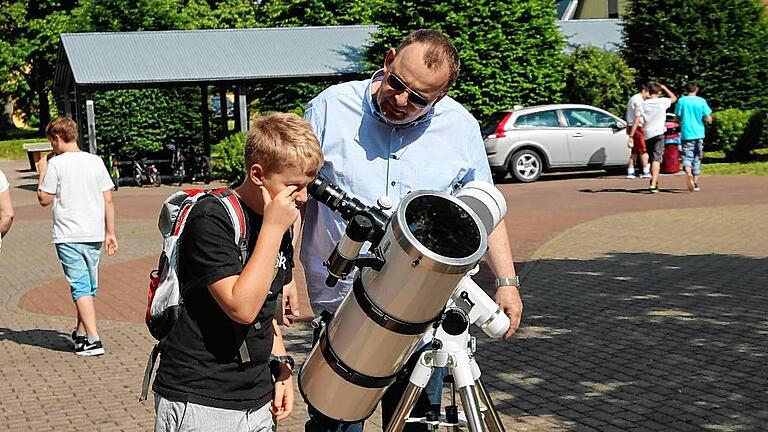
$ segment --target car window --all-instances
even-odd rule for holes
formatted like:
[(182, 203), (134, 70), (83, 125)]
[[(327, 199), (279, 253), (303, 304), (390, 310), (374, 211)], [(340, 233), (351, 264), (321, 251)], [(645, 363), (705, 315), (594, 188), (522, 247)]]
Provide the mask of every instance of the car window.
[(515, 120), (515, 127), (560, 127), (560, 126), (556, 111), (552, 110), (548, 111), (544, 111), (521, 115)]
[(483, 126), (481, 130), (482, 135), (486, 136), (494, 133), (500, 121), (502, 121), (509, 113), (509, 111), (498, 111), (493, 114), (489, 117), (483, 122)]
[(562, 109), (569, 127), (598, 128), (605, 128), (612, 127), (616, 122), (614, 118), (604, 113), (588, 109)]

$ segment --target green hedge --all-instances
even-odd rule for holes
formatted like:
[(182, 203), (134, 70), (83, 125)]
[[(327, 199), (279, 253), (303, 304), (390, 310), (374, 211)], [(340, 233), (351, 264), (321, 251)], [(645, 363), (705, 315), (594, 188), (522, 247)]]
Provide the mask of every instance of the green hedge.
[(578, 47), (572, 52), (565, 55), (565, 76), (566, 84), (564, 92), (564, 98), (567, 102), (592, 105), (609, 111), (623, 119), (627, 101), (633, 94), (635, 78), (635, 70), (629, 67), (626, 63), (617, 53), (606, 51), (596, 47), (587, 46), (585, 47)]
[(130, 155), (135, 152), (143, 153), (163, 151), (166, 144), (174, 144), (184, 151), (195, 149), (202, 144), (202, 121), (200, 113), (200, 90), (196, 88), (123, 90), (99, 92), (94, 94), (98, 148), (105, 149), (125, 155)]
[(247, 136), (245, 132), (239, 132), (228, 137), (212, 147), (212, 159), (211, 163), (214, 178), (224, 180), (230, 183), (238, 183), (242, 181), (244, 173), (244, 149)]
[(741, 110), (733, 108), (713, 113), (713, 121), (709, 129), (708, 140), (713, 149), (722, 149), (729, 160), (744, 160), (748, 159), (752, 150), (761, 146), (764, 142), (766, 135), (765, 121), (766, 113), (761, 110)]

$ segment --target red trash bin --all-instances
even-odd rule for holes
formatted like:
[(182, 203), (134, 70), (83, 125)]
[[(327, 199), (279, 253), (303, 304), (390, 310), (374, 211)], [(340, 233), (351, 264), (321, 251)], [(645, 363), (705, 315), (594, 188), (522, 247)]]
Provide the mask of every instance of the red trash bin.
[(664, 150), (663, 156), (661, 164), (661, 172), (665, 174), (674, 174), (680, 171), (680, 153), (677, 144), (666, 144)]
[(674, 174), (680, 171), (680, 152), (678, 146), (681, 142), (680, 131), (680, 126), (678, 122), (674, 121), (669, 121), (665, 123), (666, 129), (664, 139), (665, 143), (663, 155), (661, 163), (661, 173), (666, 174)]

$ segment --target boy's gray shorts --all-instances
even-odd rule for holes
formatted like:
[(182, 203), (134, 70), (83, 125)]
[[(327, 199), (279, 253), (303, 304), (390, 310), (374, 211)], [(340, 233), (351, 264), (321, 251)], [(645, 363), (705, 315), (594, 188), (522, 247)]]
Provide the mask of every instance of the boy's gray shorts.
[(273, 418), (269, 408), (269, 403), (258, 409), (244, 410), (234, 410), (217, 408), (186, 402), (177, 402), (168, 400), (155, 393), (155, 409), (156, 413), (155, 432), (190, 432), (194, 431), (217, 432), (271, 432), (273, 428)]

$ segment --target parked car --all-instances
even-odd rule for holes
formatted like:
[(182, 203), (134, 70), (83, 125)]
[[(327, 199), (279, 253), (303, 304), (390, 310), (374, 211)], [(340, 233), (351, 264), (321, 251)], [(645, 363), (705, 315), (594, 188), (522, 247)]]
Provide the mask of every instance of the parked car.
[(627, 146), (626, 122), (604, 110), (589, 105), (569, 104), (556, 104), (527, 107), (516, 107), (512, 110), (495, 112), (483, 125), (482, 130), (486, 152), (492, 173), (497, 180), (504, 178), (508, 172), (516, 180), (522, 182), (534, 182), (543, 172), (580, 169), (626, 168), (630, 150)]

